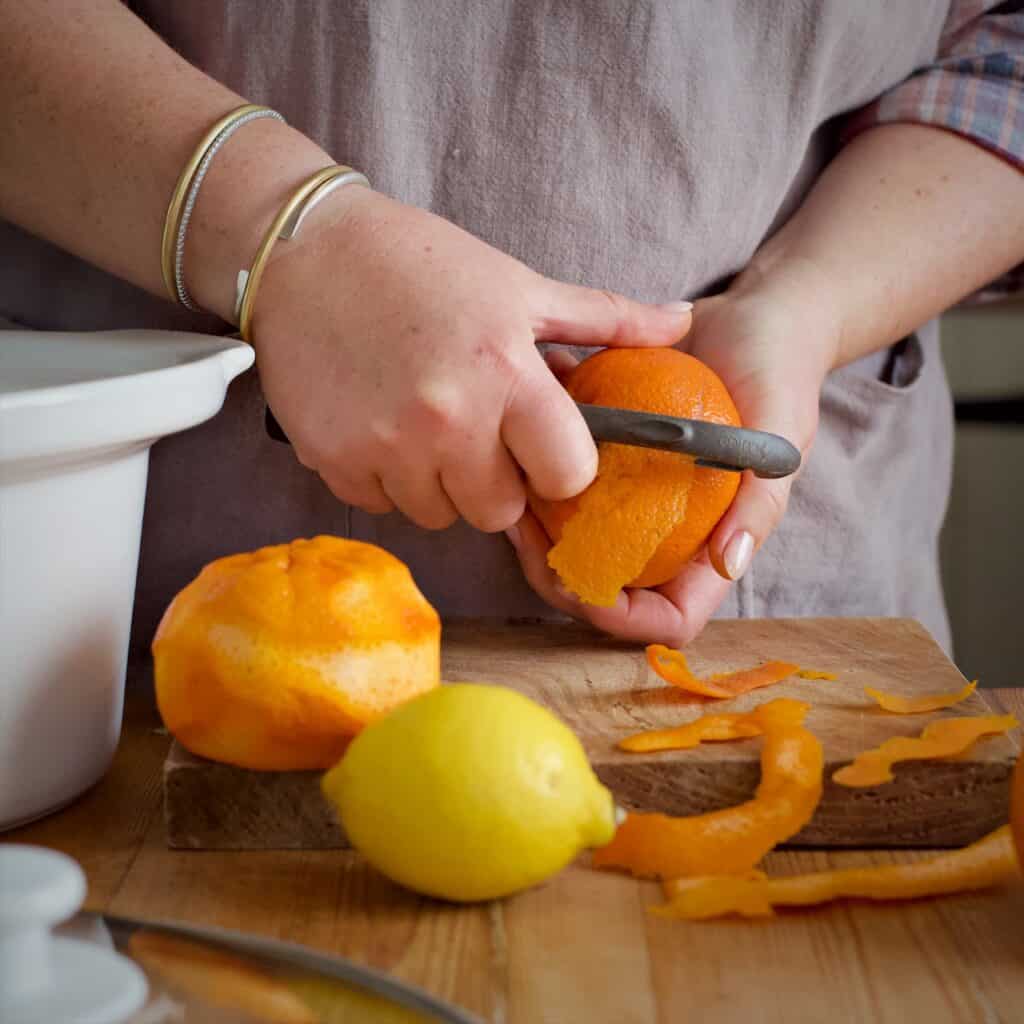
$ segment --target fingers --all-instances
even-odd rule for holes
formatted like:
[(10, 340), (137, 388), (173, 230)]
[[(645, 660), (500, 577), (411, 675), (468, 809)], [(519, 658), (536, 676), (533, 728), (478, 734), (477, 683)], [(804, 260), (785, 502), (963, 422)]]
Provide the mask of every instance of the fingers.
[(502, 424), (502, 439), (538, 495), (549, 500), (561, 500), (578, 494), (592, 482), (597, 470), (597, 452), (595, 444), (574, 402), (548, 371), (540, 354), (536, 352), (534, 364), (525, 368), (519, 385), (506, 408)]
[(527, 511), (514, 530), (507, 531), (528, 583), (551, 606), (578, 620), (588, 622), (596, 628), (624, 640), (643, 643), (663, 643), (676, 647), (687, 645), (699, 634), (727, 594), (730, 585), (713, 570), (705, 552), (689, 563), (673, 581), (655, 590), (626, 589), (620, 594), (614, 607), (602, 608), (584, 604), (562, 586), (556, 574), (546, 563), (550, 541), (535, 517)]
[(568, 377), (579, 363), (575, 355), (563, 348), (554, 348), (545, 352), (543, 356), (548, 368), (559, 382), (564, 386)]
[[(708, 542), (708, 554), (711, 565), (725, 580), (736, 581), (746, 573), (757, 550), (779, 525), (785, 514), (794, 481), (799, 473), (780, 479), (763, 479), (746, 470), (732, 504), (714, 530)], [(806, 460), (816, 426), (816, 407), (812, 407), (800, 423), (794, 415), (794, 405), (774, 406), (786, 394), (781, 389), (762, 396), (746, 423), (755, 429), (773, 432), (789, 439), (801, 449), (802, 463)]]
[(453, 524), (458, 517), (458, 512), (443, 488), (440, 477), (431, 464), (427, 463), (396, 462), (382, 475), (382, 486), (387, 496), (404, 515), (417, 525), (425, 529), (434, 530), (444, 529)]
[(702, 630), (728, 593), (729, 585), (715, 571), (704, 553), (686, 565), (674, 580), (654, 590), (626, 589), (613, 609), (584, 606), (587, 619), (597, 628), (623, 640), (646, 643), (663, 643), (673, 647), (681, 647), (691, 642)]
[(554, 571), (546, 564), (547, 552), (551, 546), (549, 538), (535, 516), (527, 510), (515, 526), (505, 532), (516, 552), (526, 580), (535, 592), (551, 606), (578, 619), (583, 619), (582, 606), (578, 600), (561, 586)]
[(538, 340), (557, 341), (571, 344), (601, 346), (662, 346), (674, 344), (684, 337), (692, 323), (692, 305), (687, 302), (675, 302), (659, 305), (641, 303), (612, 292), (586, 288), (541, 278), (542, 283), (536, 294), (534, 314), (534, 333)]
[(709, 552), (706, 548), (688, 563), (674, 579), (658, 588), (658, 592), (678, 611), (679, 617), (675, 624), (676, 640), (671, 646), (681, 647), (693, 641), (701, 632), (726, 598), (731, 587), (731, 582), (724, 579), (715, 571), (709, 556)]
[(372, 514), (386, 514), (398, 508), (415, 523), (427, 529), (444, 529), (460, 515), (483, 532), (497, 532), (508, 528), (522, 516), (526, 504), (525, 489), (516, 466), (503, 447), (499, 450), (491, 459), (469, 459), (456, 463), (432, 481), (425, 477), (410, 481), (397, 473), (388, 479), (387, 490), (377, 477), (369, 477), (356, 481), (338, 470), (326, 469), (319, 473), (331, 491), (340, 501)]
[[(476, 422), (456, 403), (414, 411), (401, 431), (382, 422), (373, 427), (371, 445), (345, 447), (325, 454), (306, 454), (300, 461), (318, 470), (337, 498), (374, 514), (396, 508), (414, 523), (426, 529), (445, 529), (460, 516), (481, 531), (494, 532), (508, 528), (521, 517), (526, 505), (526, 490), (522, 472), (502, 440), (499, 407), (494, 401), (478, 409)], [(554, 436), (572, 435), (573, 420), (581, 420), (574, 405), (549, 371), (537, 351), (531, 348), (533, 386), (524, 387), (520, 406), (528, 411), (521, 430), (512, 416), (512, 435), (525, 437), (529, 465), (540, 466), (540, 480), (550, 480), (577, 468), (573, 457), (544, 435), (544, 424), (569, 416), (570, 428), (550, 428)], [(583, 464), (596, 463), (596, 453), (585, 426), (580, 422)], [(559, 492), (568, 495), (588, 484), (590, 475), (577, 474)], [(557, 408), (554, 417), (545, 414), (554, 404)], [(551, 484), (541, 485), (551, 494)]]
[(334, 495), (344, 503), (361, 509), (369, 513), (381, 515), (393, 511), (395, 507), (376, 476), (367, 476), (358, 480), (353, 479), (335, 469), (327, 469), (320, 472), (320, 476)]
[(526, 506), (525, 488), (519, 470), (499, 437), (491, 437), (489, 445), (481, 436), (469, 449), (460, 450), (458, 457), (443, 464), (441, 475), (442, 486), (459, 514), (473, 526), (484, 532), (495, 532), (507, 529), (520, 520)]
[(781, 480), (767, 480), (758, 478), (747, 471), (733, 503), (714, 531), (708, 545), (710, 561), (720, 576), (727, 580), (734, 581), (742, 577), (748, 569), (755, 552), (779, 524), (785, 512), (792, 486), (792, 477)]

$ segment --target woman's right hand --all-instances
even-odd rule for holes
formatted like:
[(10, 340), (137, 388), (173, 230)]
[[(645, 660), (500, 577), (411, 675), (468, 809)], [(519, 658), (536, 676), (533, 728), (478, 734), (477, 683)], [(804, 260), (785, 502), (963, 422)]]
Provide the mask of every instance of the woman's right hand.
[(542, 276), (443, 219), (356, 185), (337, 192), (312, 212), (295, 240), (277, 244), (255, 304), (253, 338), (265, 394), (302, 463), (317, 472), (340, 500), (376, 514), (398, 509), (423, 528), (443, 529), (460, 516), (483, 531), (502, 531), (524, 514), (526, 483), (544, 498), (559, 499), (579, 493), (592, 481), (597, 465), (596, 450), (580, 414), (535, 347), (538, 340), (592, 346), (670, 345), (682, 339), (691, 324), (688, 303), (648, 306), (614, 294), (560, 283)]

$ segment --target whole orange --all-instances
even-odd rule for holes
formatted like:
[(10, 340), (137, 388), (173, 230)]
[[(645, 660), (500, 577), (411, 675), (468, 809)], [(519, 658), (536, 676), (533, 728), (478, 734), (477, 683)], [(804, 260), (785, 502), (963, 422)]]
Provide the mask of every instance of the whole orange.
[(1022, 869), (1024, 869), (1024, 751), (1018, 758), (1012, 781), (1010, 816), (1011, 825), (1018, 856)]
[[(688, 488), (683, 497), (686, 510), (657, 545), (638, 574), (617, 584), (635, 587), (653, 587), (671, 580), (699, 551), (732, 502), (740, 483), (739, 473), (698, 466), (678, 455), (618, 445), (600, 444), (597, 478), (582, 495), (560, 502), (547, 502), (533, 494), (529, 503), (553, 542), (561, 540), (566, 523), (579, 512), (592, 493), (607, 489), (605, 514), (591, 517), (596, 527), (588, 557), (597, 560), (614, 558), (623, 545), (636, 544), (642, 533), (636, 526), (647, 515), (666, 511), (657, 506)], [(742, 423), (725, 385), (711, 369), (693, 356), (671, 348), (607, 349), (579, 363), (565, 382), (571, 397), (583, 403), (638, 410), (737, 426)], [(670, 474), (679, 474), (686, 463), (691, 476), (681, 477), (675, 485), (663, 486)], [(625, 518), (621, 508), (624, 497), (635, 509)], [(615, 494), (608, 488), (607, 477), (616, 474)]]
[(266, 770), (325, 770), (338, 761), (352, 735), (396, 706), (440, 684), (440, 620), (401, 561), (375, 545), (323, 535), (212, 561), (174, 599), (163, 616), (153, 643), (156, 697), (166, 727), (187, 749), (200, 756), (248, 768)]

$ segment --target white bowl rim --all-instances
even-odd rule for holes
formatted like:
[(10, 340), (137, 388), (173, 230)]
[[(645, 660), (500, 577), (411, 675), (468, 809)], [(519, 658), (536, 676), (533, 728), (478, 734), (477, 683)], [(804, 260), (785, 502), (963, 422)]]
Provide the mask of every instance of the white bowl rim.
[(35, 387), (6, 392), (0, 389), (0, 413), (21, 408), (83, 400), (96, 397), (95, 393), (124, 383), (141, 383), (158, 375), (173, 374), (178, 370), (188, 370), (212, 357), (221, 363), (229, 381), (252, 366), (256, 356), (250, 345), (235, 336), (214, 336), (188, 332), (147, 329), (122, 329), (107, 331), (68, 331), (54, 332), (17, 329), (0, 331), (0, 348), (7, 339), (31, 340), (33, 344), (46, 344), (52, 341), (64, 341), (74, 338), (78, 344), (94, 339), (119, 341), (162, 346), (166, 349), (176, 348), (182, 353), (188, 352), (196, 357), (185, 362), (172, 362), (133, 372), (75, 382)]
[(194, 426), (215, 415), (222, 407), (228, 384), (255, 362), (254, 349), (236, 338), (185, 332), (131, 330), (84, 332), (0, 331), (0, 350), (11, 339), (34, 346), (59, 345), (64, 352), (69, 342), (87, 347), (90, 341), (104, 343), (104, 358), (109, 359), (111, 341), (139, 350), (151, 349), (156, 365), (82, 380), (0, 392), (0, 466), (98, 451), (145, 443)]

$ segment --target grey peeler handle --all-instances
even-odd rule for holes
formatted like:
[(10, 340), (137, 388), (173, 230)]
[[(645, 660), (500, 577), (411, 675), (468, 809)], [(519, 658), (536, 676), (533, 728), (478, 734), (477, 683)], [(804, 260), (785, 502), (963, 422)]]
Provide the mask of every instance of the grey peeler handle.
[(679, 418), (650, 413), (576, 403), (593, 437), (598, 440), (673, 451), (695, 457), (698, 465), (734, 471), (752, 470), (759, 477), (778, 478), (790, 475), (799, 468), (801, 461), (800, 451), (783, 437), (770, 433), (696, 420)]

